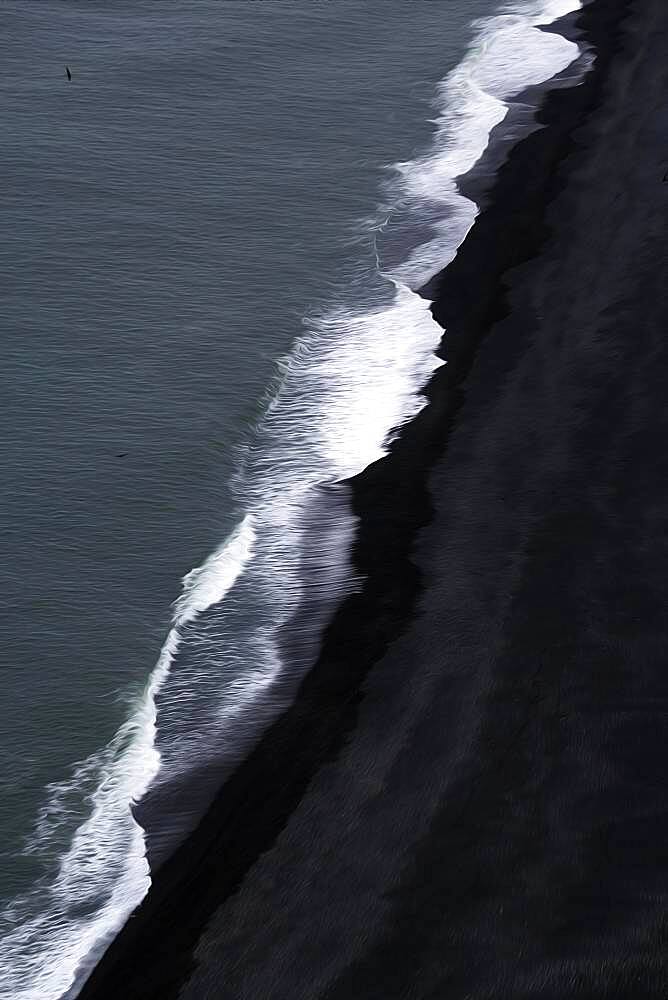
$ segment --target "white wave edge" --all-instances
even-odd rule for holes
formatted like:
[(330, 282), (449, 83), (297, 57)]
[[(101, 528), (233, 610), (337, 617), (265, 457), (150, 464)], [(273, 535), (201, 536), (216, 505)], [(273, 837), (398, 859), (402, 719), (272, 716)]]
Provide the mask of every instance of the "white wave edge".
[[(487, 149), (492, 130), (504, 120), (515, 97), (528, 88), (546, 82), (572, 64), (580, 54), (579, 46), (558, 34), (540, 29), (583, 6), (580, 0), (532, 0), (526, 3), (509, 5), (502, 13), (481, 19), (474, 43), (458, 66), (438, 85), (435, 105), (440, 114), (432, 122), (435, 128), (430, 151), (408, 162), (391, 165), (397, 179), (392, 186), (394, 200), (403, 206), (417, 204), (431, 211), (435, 236), (417, 246), (402, 263), (390, 270), (394, 278), (414, 289), (420, 288), (452, 261), (477, 217), (478, 206), (458, 192), (457, 179), (472, 169)], [(370, 228), (383, 229), (389, 220), (381, 224), (370, 222)], [(384, 209), (391, 221), (391, 206)]]
[[(92, 811), (90, 817), (76, 829), (70, 848), (61, 860), (54, 883), (46, 890), (35, 889), (49, 904), (40, 915), (24, 922), (0, 942), (0, 999), (5, 1000), (57, 1000), (70, 990), (84, 966), (89, 967), (93, 956), (97, 956), (148, 892), (150, 877), (146, 856), (144, 832), (132, 815), (131, 805), (144, 795), (160, 766), (160, 755), (156, 747), (156, 699), (167, 678), (181, 639), (180, 630), (205, 609), (223, 599), (252, 557), (255, 537), (252, 515), (246, 515), (226, 541), (197, 569), (186, 575), (182, 594), (175, 605), (173, 623), (137, 709), (119, 729), (111, 743), (78, 766), (69, 782), (54, 787), (46, 811), (68, 791), (63, 785), (79, 786), (91, 770), (99, 775), (97, 786), (91, 797)], [(71, 912), (104, 895), (105, 902), (85, 918)]]
[[(509, 98), (528, 86), (546, 81), (571, 64), (580, 52), (576, 44), (537, 29), (582, 6), (580, 0), (553, 0), (513, 7), (480, 23), (480, 32), (460, 65), (438, 86), (438, 104), (442, 107), (430, 154), (395, 166), (401, 199), (448, 207), (451, 214), (433, 239), (415, 249), (408, 259), (385, 275), (396, 287), (391, 307), (367, 314), (335, 313), (319, 322), (311, 334), (299, 339), (286, 364), (282, 385), (304, 372), (303, 362), (313, 338), (336, 341), (336, 350), (325, 350), (315, 367), (331, 377), (333, 366), (344, 378), (332, 380), (338, 390), (344, 390), (351, 372), (360, 374), (346, 400), (365, 398), (364, 413), (347, 404), (333, 409), (318, 430), (317, 449), (331, 474), (344, 477), (358, 472), (386, 453), (388, 434), (417, 413), (424, 404), (419, 391), (441, 362), (434, 354), (443, 332), (428, 312), (429, 304), (414, 292), (453, 258), (475, 220), (478, 208), (456, 191), (456, 178), (472, 168), (486, 150), (492, 129), (506, 117)], [(53, 908), (19, 926), (0, 943), (0, 1000), (58, 1000), (82, 982), (81, 972), (100, 953), (148, 891), (150, 880), (143, 829), (134, 821), (130, 806), (143, 795), (161, 767), (156, 745), (156, 697), (166, 681), (180, 641), (179, 629), (224, 597), (252, 556), (256, 529), (249, 513), (228, 539), (202, 566), (186, 575), (181, 596), (176, 600), (174, 621), (139, 706), (108, 746), (78, 767), (69, 783), (79, 783), (91, 770), (101, 776), (92, 797), (92, 815), (79, 826), (48, 893)], [(340, 356), (342, 330), (351, 330), (369, 349), (377, 335), (408, 328), (417, 338), (393, 341), (390, 352), (395, 364), (388, 382), (383, 376), (370, 386), (368, 371), (353, 350), (350, 369)], [(529, 41), (543, 50), (540, 66), (515, 59), (510, 67), (523, 70), (510, 79), (505, 64), (502, 87), (494, 76), (494, 43), (511, 31)], [(107, 900), (88, 917), (67, 920), (68, 907), (105, 894)], [(453, 131), (454, 114), (460, 127)], [(349, 442), (359, 442), (351, 452)]]

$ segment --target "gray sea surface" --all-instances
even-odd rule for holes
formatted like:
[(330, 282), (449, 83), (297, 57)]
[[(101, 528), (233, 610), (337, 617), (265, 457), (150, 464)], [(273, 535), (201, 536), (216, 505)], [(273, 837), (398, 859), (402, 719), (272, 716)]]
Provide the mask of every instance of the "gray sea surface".
[[(74, 765), (109, 742), (155, 666), (184, 574), (204, 561), (234, 526), (229, 484), (280, 357), (292, 347), (305, 315), (365, 296), (375, 264), (373, 241), (359, 221), (375, 213), (388, 164), (407, 160), (429, 144), (435, 85), (459, 62), (474, 33), (473, 21), (495, 9), (494, 0), (244, 0), (120, 2), (5, 2), (0, 12), (0, 203), (3, 231), (0, 247), (1, 323), (0, 562), (0, 906), (30, 889), (67, 844), (69, 825), (36, 853), (26, 849), (51, 784), (69, 780)], [(86, 787), (68, 807), (86, 817)]]

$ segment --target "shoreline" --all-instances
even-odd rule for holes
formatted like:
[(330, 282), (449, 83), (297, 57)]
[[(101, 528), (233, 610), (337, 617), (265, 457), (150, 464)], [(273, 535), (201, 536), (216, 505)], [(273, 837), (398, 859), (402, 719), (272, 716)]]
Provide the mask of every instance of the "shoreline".
[(419, 531), (434, 520), (434, 502), (428, 477), (445, 449), (466, 395), (465, 384), (488, 332), (510, 311), (506, 290), (506, 274), (534, 259), (551, 240), (547, 209), (566, 184), (574, 163), (563, 163), (577, 148), (572, 134), (602, 102), (604, 85), (617, 48), (621, 13), (634, 6), (630, 0), (593, 0), (578, 16), (579, 29), (597, 52), (597, 61), (583, 83), (571, 88), (549, 88), (538, 117), (544, 127), (520, 140), (499, 170), (488, 201), (453, 263), (427, 285), (437, 322), (448, 330), (442, 348), (448, 363), (435, 374), (426, 393), (429, 405), (400, 433), (387, 458), (353, 479), (354, 509), (361, 523), (352, 559), (366, 581), (362, 591), (346, 600), (326, 632), (318, 662), (305, 679), (294, 704), (267, 731), (254, 751), (227, 781), (200, 826), (156, 875), (150, 892), (92, 972), (79, 996), (172, 997), (193, 970), (193, 950), (208, 919), (237, 889), (260, 856), (271, 848), (318, 771), (336, 759), (356, 725), (364, 679), (414, 618), (418, 602), (429, 582), (413, 555)]

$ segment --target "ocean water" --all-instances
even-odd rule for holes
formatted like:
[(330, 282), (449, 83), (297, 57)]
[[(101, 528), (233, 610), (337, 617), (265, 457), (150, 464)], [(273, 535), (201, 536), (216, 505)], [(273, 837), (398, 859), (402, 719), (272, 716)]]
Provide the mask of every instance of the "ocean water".
[(576, 45), (537, 27), (578, 6), (577, 0), (524, 0), (502, 6), (492, 0), (328, 0), (110, 3), (42, 1), (3, 5), (1, 100), (3, 355), (0, 532), (3, 541), (2, 696), (0, 710), (0, 998), (56, 998), (66, 994), (148, 889), (151, 865), (157, 865), (196, 821), (213, 791), (293, 693), (317, 652), (318, 636), (341, 595), (358, 585), (348, 563), (354, 529), (345, 480), (382, 456), (391, 432), (423, 405), (419, 390), (439, 363), (433, 354), (442, 334), (416, 290), (451, 258), (475, 219), (476, 207), (458, 194), (454, 179), (476, 162), (514, 93), (565, 68), (577, 54)]

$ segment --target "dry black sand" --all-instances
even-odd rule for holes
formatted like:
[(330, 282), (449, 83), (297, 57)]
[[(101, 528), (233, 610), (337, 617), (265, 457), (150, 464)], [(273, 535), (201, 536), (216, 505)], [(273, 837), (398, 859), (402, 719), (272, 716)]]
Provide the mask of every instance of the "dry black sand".
[(668, 6), (663, 0), (592, 0), (576, 22), (597, 59), (582, 85), (549, 93), (539, 114), (544, 128), (518, 143), (498, 175), (488, 203), (455, 261), (433, 284), (435, 317), (447, 328), (441, 369), (429, 389), (430, 404), (402, 435), (390, 455), (353, 483), (361, 525), (356, 561), (368, 578), (363, 592), (346, 602), (329, 629), (321, 657), (291, 707), (227, 783), (198, 830), (157, 874), (153, 889), (90, 978), (81, 997), (202, 1000), (302, 1000), (654, 998), (668, 997), (668, 207)]

